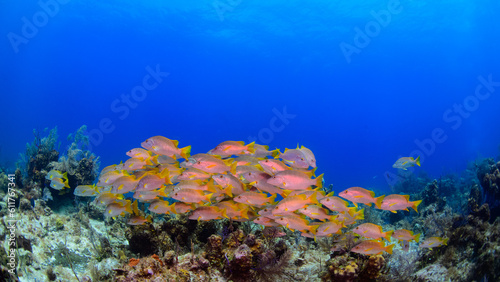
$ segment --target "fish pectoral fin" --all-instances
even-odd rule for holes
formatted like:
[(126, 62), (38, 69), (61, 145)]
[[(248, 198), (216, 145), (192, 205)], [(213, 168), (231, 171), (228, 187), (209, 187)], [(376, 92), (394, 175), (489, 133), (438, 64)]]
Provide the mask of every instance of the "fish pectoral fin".
[(397, 211), (391, 210), (392, 213), (397, 213)]

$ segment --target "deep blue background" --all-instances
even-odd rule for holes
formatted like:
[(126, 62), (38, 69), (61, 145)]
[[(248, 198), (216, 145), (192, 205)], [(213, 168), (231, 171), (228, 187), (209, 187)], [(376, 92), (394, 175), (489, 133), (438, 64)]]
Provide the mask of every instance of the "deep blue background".
[[(64, 4), (52, 1), (4, 1), (0, 2), (0, 72), (1, 162), (14, 162), (27, 143), (33, 140), (32, 129), (58, 128), (63, 147), (67, 146), (66, 136), (84, 124), (91, 130), (99, 128), (100, 120), (110, 119), (114, 128), (92, 150), (101, 157), (103, 167), (126, 159), (125, 152), (151, 136), (160, 135), (179, 140), (181, 146), (193, 145), (193, 153), (205, 152), (224, 140), (247, 140), (268, 127), (275, 116), (273, 109), (297, 115), (269, 140), (256, 140), (276, 148), (295, 147), (298, 143), (312, 149), (316, 156), (320, 173), (325, 173), (326, 182), (340, 189), (350, 186), (384, 189), (388, 187), (384, 179), (386, 171), (397, 173), (391, 166), (398, 157), (407, 155), (418, 148), (414, 141), (431, 138), (433, 129), (442, 128), (448, 139), (425, 157), (421, 168), (437, 178), (441, 173), (458, 172), (477, 157), (495, 157), (499, 154), (500, 87), (478, 105), (455, 131), (442, 115), (475, 93), (480, 75), (500, 82), (500, 40), (499, 1), (405, 1), (400, 1), (401, 12), (392, 15), (388, 24), (372, 34), (370, 42), (347, 60), (340, 47), (342, 43), (353, 45), (357, 27), (362, 30), (375, 23), (372, 12), (379, 13), (396, 1), (248, 1), (197, 1), (193, 4), (184, 4), (180, 1), (89, 1), (71, 0)], [(157, 67), (171, 74), (121, 120), (122, 113), (111, 109), (114, 100), (141, 84), (149, 66)], [(12, 44), (12, 35), (23, 36), (24, 17), (30, 22), (44, 20), (41, 3), (57, 3), (57, 9), (25, 44)], [(221, 14), (214, 6), (224, 9), (231, 7)]]

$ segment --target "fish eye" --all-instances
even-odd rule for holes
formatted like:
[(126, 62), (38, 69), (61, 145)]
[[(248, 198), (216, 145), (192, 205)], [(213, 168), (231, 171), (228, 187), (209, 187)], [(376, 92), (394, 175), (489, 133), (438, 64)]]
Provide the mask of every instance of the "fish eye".
[(198, 161), (197, 164), (200, 165), (201, 163), (201, 161)]
[(302, 159), (301, 157), (301, 161), (304, 161), (303, 157)]
[(221, 178), (223, 178), (223, 175), (218, 176)]

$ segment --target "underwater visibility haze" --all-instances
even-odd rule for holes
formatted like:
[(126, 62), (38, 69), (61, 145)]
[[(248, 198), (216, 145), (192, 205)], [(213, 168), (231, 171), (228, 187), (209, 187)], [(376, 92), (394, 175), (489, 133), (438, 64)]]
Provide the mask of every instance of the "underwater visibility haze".
[(500, 1), (414, 1), (410, 0), (298, 1), (227, 0), (195, 1), (96, 1), (62, 0), (18, 1), (0, 0), (0, 87), (2, 94), (0, 131), (1, 235), (0, 261), (2, 279), (9, 281), (495, 281), (500, 279), (498, 257), (500, 249), (500, 110), (500, 36)]

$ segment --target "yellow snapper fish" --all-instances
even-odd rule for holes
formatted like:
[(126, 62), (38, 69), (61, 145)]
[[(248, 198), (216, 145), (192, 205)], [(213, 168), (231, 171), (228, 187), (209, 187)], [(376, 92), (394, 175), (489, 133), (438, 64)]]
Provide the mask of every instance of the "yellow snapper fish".
[(82, 197), (90, 197), (98, 195), (97, 189), (96, 189), (95, 185), (78, 185), (75, 189), (73, 193), (74, 195)]
[(54, 170), (49, 171), (45, 177), (45, 179), (50, 180), (52, 180), (54, 178), (63, 178), (67, 179), (67, 172), (62, 173), (62, 172), (52, 169)]
[(226, 209), (220, 209), (219, 207), (215, 206), (201, 206), (197, 208), (193, 211), (193, 212), (189, 217), (189, 219), (194, 220), (198, 220), (198, 221), (202, 220), (204, 221), (216, 219), (228, 218), (227, 214), (226, 213)]
[(208, 155), (198, 159), (192, 166), (194, 168), (199, 169), (208, 173), (225, 173), (230, 172), (234, 174), (236, 173), (237, 162), (233, 162), (233, 159), (222, 160), (217, 158), (213, 156)]
[(166, 214), (173, 213), (174, 211), (174, 204), (171, 204), (167, 201), (158, 199), (154, 199), (150, 204), (148, 208), (148, 210), (154, 213), (161, 214)]
[(326, 195), (327, 196), (320, 200), (320, 203), (329, 209), (329, 210), (344, 213), (348, 213), (351, 208), (348, 207), (348, 202), (338, 197), (334, 196), (330, 196)]
[(255, 151), (252, 155), (252, 156), (260, 158), (264, 158), (268, 156), (270, 156), (274, 157), (279, 154), (279, 150), (278, 149), (270, 151), (269, 150), (269, 146), (265, 145), (255, 144), (254, 147)]
[(421, 233), (414, 235), (413, 231), (408, 230), (404, 229), (399, 229), (401, 230), (395, 230), (393, 234), (392, 233), (392, 237), (398, 240), (408, 241), (415, 240), (418, 244)]
[(131, 158), (138, 159), (142, 161), (144, 161), (153, 157), (154, 154), (151, 152), (147, 150), (140, 148), (135, 148), (130, 150), (125, 154)]
[(268, 196), (267, 194), (256, 192), (246, 192), (239, 195), (233, 199), (236, 202), (250, 205), (255, 206), (263, 206), (269, 204), (273, 204), (275, 199), (277, 195), (273, 195), (269, 197)]
[(56, 177), (55, 177), (51, 179), (50, 187), (51, 187), (57, 190), (62, 190), (66, 188), (70, 188), (70, 187), (68, 183), (68, 179), (64, 179)]
[(268, 183), (284, 189), (291, 190), (306, 190), (313, 185), (318, 187), (322, 187), (323, 174), (319, 176), (315, 179), (311, 179), (307, 174), (300, 172), (292, 170), (287, 170), (280, 172), (270, 178), (267, 182)]
[(392, 254), (392, 249), (393, 251), (394, 244), (386, 246), (383, 242), (376, 240), (368, 240), (362, 242), (351, 249), (352, 252), (368, 255), (378, 254), (382, 254), (384, 251), (390, 254)]
[(259, 158), (247, 155), (241, 155), (234, 159), (236, 160), (237, 166), (248, 165), (258, 165), (259, 163), (263, 158)]
[(148, 174), (140, 179), (140, 180), (137, 185), (137, 190), (140, 191), (149, 191), (161, 188), (163, 186), (172, 184), (169, 177), (169, 171), (165, 169), (164, 171), (163, 171), (159, 174)]
[(408, 208), (412, 207), (411, 208), (418, 212), (417, 208), (419, 204), (423, 201), (421, 200), (410, 202), (410, 195), (391, 194), (391, 195), (386, 196), (382, 202), (380, 209), (393, 212), (394, 213), (399, 210), (403, 210), (408, 211)]
[(309, 221), (305, 220), (305, 216), (296, 215), (298, 214), (290, 214), (284, 215), (274, 219), (276, 223), (277, 223), (290, 229), (294, 231), (295, 230), (302, 231), (300, 232), (310, 231), (311, 227), (310, 225), (309, 227)]
[(156, 154), (163, 155), (174, 158), (179, 157), (186, 159), (188, 159), (191, 151), (191, 145), (183, 148), (178, 148), (178, 141), (169, 139), (165, 137), (161, 136), (154, 136), (141, 143), (142, 147)]
[(260, 165), (264, 170), (264, 171), (270, 175), (275, 175), (275, 174), (285, 170), (289, 170), (293, 169), (291, 168), (281, 161), (274, 159), (265, 159), (258, 162)]
[(328, 221), (324, 223), (317, 224), (313, 227), (312, 232), (316, 237), (320, 237), (331, 236), (334, 234), (342, 234), (342, 230), (341, 229), (346, 227), (344, 223), (339, 221), (337, 221), (335, 216), (331, 216), (330, 221)]
[(254, 146), (255, 142), (245, 145), (243, 141), (225, 141), (216, 146), (215, 148), (209, 151), (209, 154), (214, 155), (218, 155), (222, 157), (228, 157), (233, 155), (252, 154), (255, 152)]
[(339, 193), (339, 196), (352, 202), (357, 208), (357, 204), (361, 203), (365, 204), (369, 206), (373, 203), (377, 206), (376, 207), (380, 209), (381, 207), (382, 202), (385, 196), (382, 196), (375, 198), (375, 193), (372, 191), (359, 187), (351, 187)]
[(302, 152), (304, 156), (306, 161), (311, 167), (316, 168), (316, 160), (314, 155), (312, 151), (309, 149), (303, 146), (299, 147), (301, 148), (297, 148), (298, 150)]
[(281, 225), (274, 221), (274, 219), (264, 216), (260, 216), (253, 220), (253, 222), (267, 227), (279, 226)]
[(351, 208), (348, 213), (341, 213), (337, 214), (337, 220), (340, 221), (344, 222), (345, 225), (350, 225), (356, 223), (356, 220), (363, 220), (364, 218), (364, 209), (357, 211), (356, 208)]
[(370, 223), (364, 223), (354, 228), (353, 232), (363, 237), (368, 238), (375, 239), (384, 238), (388, 241), (390, 242), (390, 238), (394, 231), (391, 230), (386, 232), (383, 232), (382, 226)]
[(286, 197), (277, 204), (271, 213), (275, 216), (290, 213), (303, 208), (311, 204), (319, 204), (316, 198), (316, 194), (313, 194), (310, 198), (305, 195), (299, 195)]
[(226, 212), (227, 217), (231, 219), (235, 219), (242, 218), (249, 219), (248, 215), (248, 211), (250, 207), (250, 206), (240, 203), (235, 202), (232, 200), (228, 200), (226, 201), (222, 201), (216, 204), (215, 206), (219, 207), (222, 211), (224, 209)]
[(110, 185), (117, 179), (123, 176), (129, 176), (130, 174), (125, 170), (113, 170), (105, 173), (101, 173), (101, 174), (98, 181), (97, 186), (101, 186)]
[(141, 216), (137, 215), (133, 215), (128, 221), (127, 224), (132, 225), (141, 225), (147, 222), (152, 222), (152, 218), (151, 215), (149, 215), (146, 217)]
[(393, 165), (393, 168), (397, 168), (405, 170), (407, 170), (407, 168), (412, 167), (416, 165), (420, 166), (420, 156), (419, 156), (415, 159), (412, 157), (402, 157), (397, 160)]
[(128, 193), (129, 192), (135, 190), (139, 181), (139, 179), (134, 175), (131, 175), (127, 176), (123, 176), (115, 180), (112, 185), (113, 187), (111, 191), (111, 193), (122, 194)]
[(161, 188), (156, 190), (148, 191), (138, 191), (136, 190), (133, 196), (133, 198), (141, 201), (148, 201), (153, 200), (159, 197), (168, 197), (167, 193), (165, 192), (166, 188), (165, 186)]
[(200, 179), (203, 180), (211, 178), (211, 173), (206, 172), (196, 168), (189, 168), (187, 169), (181, 173), (179, 175), (176, 179), (177, 181), (184, 180), (196, 180)]
[(232, 194), (239, 195), (245, 192), (245, 188), (243, 184), (239, 179), (234, 176), (230, 174), (216, 174), (212, 176), (212, 178), (216, 183), (224, 188), (231, 186), (232, 188), (231, 187)]
[(109, 192), (105, 192), (100, 194), (96, 197), (94, 201), (97, 205), (106, 205), (106, 206), (114, 202), (122, 200), (124, 198), (122, 194), (117, 194)]
[(390, 212), (396, 213), (397, 210), (404, 210), (408, 211), (409, 206), (410, 207), (416, 211), (417, 212), (418, 212), (417, 208), (418, 206), (422, 201), (423, 200), (413, 201), (409, 201), (410, 196), (408, 195), (391, 194), (385, 197), (382, 202), (380, 209), (385, 210), (392, 211)]
[(106, 167), (101, 170), (101, 175), (102, 175), (108, 172), (118, 170), (123, 170), (123, 163), (119, 163), (121, 164), (114, 164)]
[(279, 153), (278, 157), (282, 159), (285, 163), (295, 168), (302, 168), (306, 169), (310, 166), (306, 159), (306, 157), (302, 151), (297, 149), (285, 149), (284, 153)]
[(433, 249), (431, 248), (439, 247), (445, 245), (447, 245), (449, 238), (433, 237), (431, 237), (426, 239), (418, 246), (421, 248), (428, 248)]
[(298, 210), (301, 213), (307, 216), (312, 219), (316, 219), (321, 221), (325, 221), (329, 219), (330, 219), (331, 215), (329, 215), (329, 210), (323, 208), (317, 205), (309, 205), (305, 207)]
[(187, 203), (201, 203), (210, 202), (211, 197), (213, 193), (207, 194), (202, 190), (198, 190), (186, 188), (184, 188), (184, 189), (172, 192), (170, 196), (170, 197), (176, 200)]
[(107, 217), (114, 217), (119, 215), (123, 215), (125, 212), (129, 213), (133, 213), (131, 202), (128, 200), (125, 201), (120, 203), (121, 202), (115, 202), (107, 205), (104, 215)]

